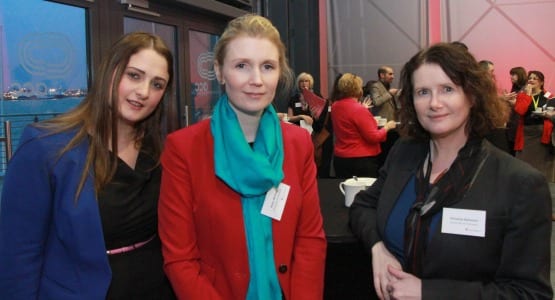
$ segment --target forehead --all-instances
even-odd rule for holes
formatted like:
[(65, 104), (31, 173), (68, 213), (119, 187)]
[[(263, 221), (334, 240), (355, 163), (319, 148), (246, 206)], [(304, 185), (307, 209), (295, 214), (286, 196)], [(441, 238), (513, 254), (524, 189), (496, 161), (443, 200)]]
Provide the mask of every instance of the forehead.
[(414, 88), (431, 87), (437, 85), (450, 84), (454, 83), (452, 81), (441, 67), (437, 64), (424, 63), (413, 72), (412, 77)]
[(528, 77), (528, 78), (533, 79), (540, 79), (540, 78), (537, 74), (533, 73), (531, 73)]
[(153, 76), (160, 77), (165, 79), (169, 79), (168, 67), (168, 63), (164, 56), (163, 56), (151, 48), (146, 48), (140, 50), (136, 53), (130, 56), (129, 63), (128, 61), (127, 67), (131, 67), (136, 68), (140, 70)]
[(235, 60), (239, 59), (260, 60), (279, 60), (279, 52), (277, 46), (267, 38), (261, 37), (251, 37), (242, 35), (231, 40), (227, 46), (226, 53), (224, 60)]

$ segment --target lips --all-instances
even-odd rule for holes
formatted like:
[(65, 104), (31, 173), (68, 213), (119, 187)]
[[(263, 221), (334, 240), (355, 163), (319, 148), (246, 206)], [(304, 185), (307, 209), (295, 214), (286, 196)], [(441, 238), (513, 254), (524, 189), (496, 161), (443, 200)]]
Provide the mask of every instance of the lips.
[(133, 100), (129, 100), (128, 98), (127, 102), (132, 106), (138, 108), (142, 108), (144, 105), (140, 102)]
[(263, 96), (265, 94), (263, 93), (247, 92), (245, 92), (245, 94), (252, 98), (259, 98)]
[(442, 114), (440, 115), (429, 115), (428, 118), (430, 118), (432, 120), (438, 120), (443, 118), (447, 116), (447, 114)]

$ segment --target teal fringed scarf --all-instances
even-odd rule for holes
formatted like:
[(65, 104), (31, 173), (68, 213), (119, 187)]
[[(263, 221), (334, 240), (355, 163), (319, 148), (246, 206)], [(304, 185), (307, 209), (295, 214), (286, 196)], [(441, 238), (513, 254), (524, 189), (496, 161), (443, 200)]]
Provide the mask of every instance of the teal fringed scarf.
[(273, 187), (277, 187), (284, 177), (282, 169), (283, 159), (283, 148), (281, 128), (275, 111), (271, 105), (263, 112), (253, 147), (248, 144), (239, 123), (235, 112), (231, 107), (228, 101), (227, 95), (223, 95), (215, 105), (211, 121), (211, 131), (214, 138), (214, 148), (215, 170), (216, 175), (235, 191), (241, 195), (242, 206), (249, 260), (250, 280), (246, 299), (282, 299), (281, 291), (274, 264), (274, 257), (272, 233), (272, 219), (260, 213), (267, 191)]

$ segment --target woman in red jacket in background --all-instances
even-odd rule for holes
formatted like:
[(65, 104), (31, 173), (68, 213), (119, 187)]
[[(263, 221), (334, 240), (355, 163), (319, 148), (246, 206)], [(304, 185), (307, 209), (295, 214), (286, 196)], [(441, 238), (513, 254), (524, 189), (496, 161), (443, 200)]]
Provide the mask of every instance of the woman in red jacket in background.
[(381, 148), (380, 143), (386, 140), (387, 135), (387, 131), (396, 127), (395, 121), (388, 121), (383, 128), (379, 128), (377, 123), (373, 116), (367, 108), (359, 103), (358, 100), (362, 95), (363, 82), (361, 77), (355, 75), (350, 73), (345, 73), (339, 79), (336, 86), (337, 92), (343, 97), (339, 100), (335, 101), (332, 105), (332, 123), (335, 136), (334, 157), (334, 165), (336, 176), (340, 178), (346, 178), (354, 176), (377, 177), (378, 171), (378, 164), (377, 157), (381, 152)]
[(518, 152), (517, 157), (527, 162), (546, 175), (548, 179), (551, 177), (552, 153), (551, 134), (553, 126), (550, 120), (545, 118), (543, 113), (549, 105), (548, 100), (549, 93), (544, 90), (544, 76), (542, 72), (534, 70), (528, 72), (528, 81), (524, 91), (517, 94), (514, 110), (520, 117), (515, 138), (515, 144), (514, 149)]

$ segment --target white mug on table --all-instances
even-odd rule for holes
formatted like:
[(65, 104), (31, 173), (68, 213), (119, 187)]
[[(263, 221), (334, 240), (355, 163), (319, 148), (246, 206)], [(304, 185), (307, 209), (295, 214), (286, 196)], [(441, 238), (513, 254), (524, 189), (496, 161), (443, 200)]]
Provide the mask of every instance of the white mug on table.
[(364, 177), (354, 177), (339, 183), (339, 188), (341, 192), (345, 195), (345, 206), (350, 207), (354, 200), (355, 195), (360, 191), (363, 190), (372, 185), (376, 178)]

